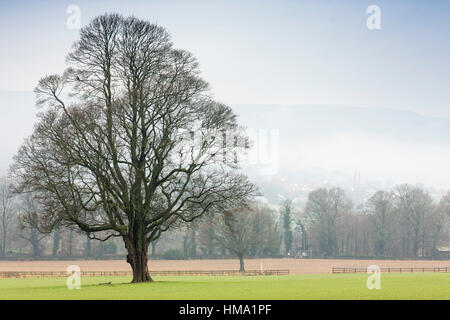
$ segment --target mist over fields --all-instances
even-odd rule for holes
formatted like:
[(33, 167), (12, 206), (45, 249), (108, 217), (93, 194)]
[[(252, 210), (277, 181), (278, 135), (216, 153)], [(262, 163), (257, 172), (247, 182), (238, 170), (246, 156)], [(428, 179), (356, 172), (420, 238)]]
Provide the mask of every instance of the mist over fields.
[[(379, 108), (360, 108), (341, 106), (309, 105), (286, 106), (278, 105), (232, 105), (239, 118), (239, 123), (247, 127), (250, 132), (256, 133), (256, 155), (260, 152), (267, 154), (270, 164), (252, 163), (244, 163), (244, 169), (253, 181), (258, 184), (269, 202), (278, 204), (281, 196), (299, 198), (299, 202), (306, 199), (307, 193), (317, 187), (337, 185), (343, 186), (355, 202), (361, 201), (374, 191), (401, 183), (422, 184), (429, 189), (436, 197), (445, 190), (450, 188), (450, 151), (448, 147), (450, 139), (450, 118), (427, 116), (408, 111)], [(25, 137), (31, 134), (37, 110), (34, 106), (34, 96), (33, 92), (15, 91), (0, 91), (0, 105), (2, 112), (0, 123), (2, 142), (0, 153), (0, 175), (6, 175), (12, 158)], [(278, 146), (271, 144), (270, 137), (271, 132), (278, 132)], [(269, 172), (262, 170), (269, 165), (273, 168)], [(265, 139), (267, 143), (263, 148), (260, 143)]]

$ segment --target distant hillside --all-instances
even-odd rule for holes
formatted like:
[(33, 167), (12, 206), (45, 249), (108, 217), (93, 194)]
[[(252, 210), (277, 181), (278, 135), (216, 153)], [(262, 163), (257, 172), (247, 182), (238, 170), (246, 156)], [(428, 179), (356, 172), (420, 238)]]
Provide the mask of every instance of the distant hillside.
[(341, 185), (354, 194), (354, 200), (362, 198), (369, 192), (378, 188), (388, 188), (397, 183), (420, 183), (439, 189), (450, 189), (450, 119), (429, 117), (411, 112), (391, 109), (375, 109), (338, 106), (313, 106), (309, 105), (289, 106), (259, 105), (234, 105), (234, 110), (239, 115), (240, 123), (251, 129), (276, 129), (279, 133), (279, 169), (274, 176), (265, 176), (261, 174), (260, 166), (251, 165), (245, 167), (253, 178), (262, 185), (271, 201), (278, 201), (275, 189), (288, 193), (292, 188), (297, 189), (301, 186), (306, 190), (320, 186)]
[(326, 136), (336, 133), (352, 133), (365, 134), (374, 136), (418, 143), (435, 144), (448, 143), (450, 139), (450, 118), (437, 118), (424, 116), (413, 112), (391, 109), (360, 108), (341, 106), (307, 105), (290, 106), (262, 105), (233, 105), (233, 109), (239, 116), (241, 122), (250, 127), (271, 128), (280, 128), (287, 138), (292, 134), (297, 137), (302, 135), (315, 136)]

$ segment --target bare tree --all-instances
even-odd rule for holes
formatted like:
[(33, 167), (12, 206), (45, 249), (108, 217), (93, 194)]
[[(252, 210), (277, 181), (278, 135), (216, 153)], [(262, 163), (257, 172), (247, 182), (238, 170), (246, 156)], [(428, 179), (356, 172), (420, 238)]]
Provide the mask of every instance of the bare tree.
[(288, 199), (283, 202), (282, 206), (282, 210), (283, 228), (284, 232), (283, 236), (285, 249), (285, 255), (287, 256), (291, 254), (293, 242), (292, 221), (292, 202), (294, 202), (290, 199)]
[(303, 216), (298, 216), (295, 221), (296, 223), (296, 229), (300, 236), (301, 237), (300, 244), (299, 249), (300, 247), (300, 253), (302, 256), (307, 253), (308, 247), (308, 230), (306, 220)]
[(413, 195), (412, 196), (414, 200), (411, 207), (412, 211), (413, 233), (413, 250), (414, 256), (418, 256), (420, 251), (421, 256), (425, 255), (427, 229), (426, 231), (426, 222), (428, 218), (435, 210), (435, 206), (431, 197), (429, 193), (421, 188), (414, 188), (412, 191)]
[(52, 252), (52, 256), (56, 257), (60, 248), (61, 237), (60, 230), (58, 226), (53, 226), (53, 231)]
[(20, 230), (18, 234), (18, 237), (25, 240), (31, 244), (33, 251), (33, 256), (38, 258), (41, 254), (41, 248), (42, 246), (41, 241), (49, 235), (39, 231), (39, 214), (34, 199), (33, 194), (29, 193), (24, 193), (21, 198), (20, 208), (18, 217), (19, 219), (19, 226)]
[(402, 256), (412, 256), (411, 240), (412, 230), (412, 204), (413, 200), (411, 191), (412, 187), (408, 185), (404, 184), (395, 187), (393, 192), (395, 201), (395, 208), (399, 221), (399, 230), (401, 234), (402, 250)]
[(272, 209), (266, 205), (261, 203), (255, 203), (253, 209), (256, 213), (255, 219), (258, 221), (254, 224), (255, 232), (261, 235), (257, 242), (252, 245), (250, 249), (250, 254), (258, 256), (279, 256), (280, 252), (281, 244), (282, 240), (280, 227), (278, 222), (275, 218), (278, 212)]
[(367, 209), (372, 225), (372, 232), (374, 244), (374, 249), (375, 255), (380, 256), (386, 255), (386, 250), (394, 228), (394, 197), (392, 193), (384, 191), (378, 191), (367, 200)]
[(5, 178), (0, 178), (0, 213), (2, 237), (2, 243), (1, 250), (2, 256), (5, 256), (7, 251), (7, 238), (11, 223), (13, 220), (15, 214), (14, 209), (13, 195), (11, 191), (11, 186), (9, 181)]
[(204, 254), (208, 256), (212, 256), (216, 247), (217, 243), (215, 233), (214, 226), (213, 222), (209, 220), (205, 221), (200, 225), (199, 230), (199, 243), (200, 249), (203, 253)]
[(321, 250), (328, 256), (335, 256), (339, 253), (338, 240), (338, 230), (340, 218), (352, 208), (352, 202), (345, 196), (345, 192), (340, 188), (334, 187), (330, 189), (318, 189), (309, 193), (307, 202), (305, 206), (305, 214), (314, 221), (313, 225), (316, 232)]
[(428, 215), (435, 211), (435, 206), (429, 193), (421, 188), (408, 185), (400, 185), (395, 188), (394, 194), (396, 202), (396, 209), (399, 215), (403, 238), (403, 254), (407, 256), (412, 256), (417, 257), (419, 254), (419, 249), (422, 256), (425, 254), (426, 240), (426, 233), (425, 222)]
[(447, 192), (447, 193), (443, 195), (439, 202), (439, 208), (449, 219), (450, 217), (450, 191)]
[(264, 220), (259, 219), (258, 215), (262, 215), (262, 211), (252, 207), (244, 207), (240, 208), (236, 208), (224, 211), (214, 222), (215, 232), (215, 237), (220, 244), (238, 257), (240, 262), (240, 271), (245, 271), (244, 258), (251, 246), (257, 243), (263, 239), (265, 233), (264, 229), (268, 227), (268, 225), (264, 224)]
[(235, 115), (229, 107), (213, 100), (208, 95), (208, 84), (200, 78), (197, 60), (188, 52), (173, 48), (169, 35), (163, 28), (133, 17), (125, 18), (116, 14), (107, 14), (96, 18), (80, 31), (80, 38), (67, 58), (69, 67), (63, 75), (52, 75), (42, 78), (35, 90), (38, 104), (43, 108), (32, 136), (28, 138), (17, 154), (11, 171), (20, 183), (19, 188), (27, 186), (35, 193), (42, 209), (41, 222), (44, 228), (50, 229), (59, 224), (63, 226), (75, 226), (93, 239), (106, 240), (112, 237), (121, 237), (128, 252), (127, 259), (133, 270), (133, 282), (151, 281), (147, 264), (147, 253), (149, 245), (160, 237), (161, 233), (209, 213), (218, 212), (238, 206), (253, 194), (255, 188), (243, 175), (233, 170), (237, 168), (236, 157), (243, 151), (246, 139), (237, 124)]
[(425, 226), (430, 243), (431, 251), (430, 253), (433, 258), (436, 255), (438, 248), (439, 243), (444, 239), (445, 232), (447, 227), (450, 220), (450, 192), (448, 192), (442, 196), (435, 210), (429, 215), (427, 217), (425, 222), (426, 226)]

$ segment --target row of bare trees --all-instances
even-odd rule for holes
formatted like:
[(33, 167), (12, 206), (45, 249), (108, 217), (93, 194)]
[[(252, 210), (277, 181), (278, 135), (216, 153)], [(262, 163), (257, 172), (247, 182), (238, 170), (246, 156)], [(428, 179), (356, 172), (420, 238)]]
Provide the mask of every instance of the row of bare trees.
[[(236, 255), (240, 261), (240, 269), (244, 271), (244, 256), (250, 255), (257, 256), (278, 255), (281, 242), (278, 226), (274, 216), (275, 211), (264, 205), (257, 203), (252, 203), (247, 206), (224, 211), (218, 215), (206, 217), (198, 221), (193, 222), (186, 227), (186, 235), (182, 244), (189, 251), (186, 257), (196, 257), (198, 239), (198, 247), (203, 249), (206, 254), (213, 256), (220, 252), (225, 255), (229, 253)], [(62, 232), (68, 245), (64, 255), (69, 256), (75, 256), (72, 250), (75, 237), (80, 240), (80, 233), (74, 233), (72, 229), (66, 230), (57, 228), (50, 233), (40, 228), (38, 203), (31, 192), (18, 194), (14, 194), (14, 184), (2, 177), (0, 185), (2, 208), (2, 255), (6, 256), (6, 249), (16, 249), (28, 251), (25, 247), (31, 248), (32, 257), (41, 258), (45, 250), (48, 255), (51, 247), (51, 255), (55, 257), (61, 248)], [(92, 241), (87, 237), (85, 244), (85, 250), (89, 251)], [(152, 249), (152, 255), (154, 253), (157, 241)], [(18, 243), (19, 238), (23, 243)]]
[[(362, 204), (356, 207), (340, 187), (320, 188), (309, 193), (307, 202), (302, 209), (294, 206), (295, 202), (291, 200), (285, 200), (277, 212), (260, 203), (254, 203), (247, 208), (229, 210), (199, 226), (199, 242), (205, 249), (209, 256), (220, 255), (220, 250), (224, 248), (239, 258), (242, 270), (244, 267), (243, 256), (265, 256), (350, 257), (416, 258), (421, 257), (436, 258), (448, 251), (450, 240), (450, 192), (437, 199), (433, 199), (429, 192), (421, 187), (404, 184), (395, 187), (389, 191), (377, 191)], [(260, 250), (254, 250), (259, 246)]]
[(5, 177), (0, 177), (0, 195), (1, 209), (0, 217), (1, 221), (0, 228), (0, 235), (1, 239), (0, 248), (0, 257), (5, 258), (17, 258), (22, 256), (40, 258), (47, 256), (57, 257), (62, 256), (66, 257), (102, 255), (108, 245), (97, 242), (92, 244), (90, 239), (72, 229), (56, 228), (50, 232), (44, 232), (40, 229), (39, 210), (39, 206), (32, 193), (14, 194), (14, 184)]
[[(450, 200), (450, 191), (438, 201), (434, 201), (430, 194), (422, 188), (409, 185), (400, 185), (389, 191), (377, 191), (362, 205), (355, 208), (341, 188), (320, 189), (310, 192), (307, 202), (302, 210), (294, 206), (293, 201), (285, 200), (278, 210), (259, 202), (251, 202), (247, 206), (225, 210), (218, 214), (199, 219), (174, 233), (185, 233), (179, 245), (184, 251), (183, 258), (195, 258), (201, 256), (212, 258), (233, 255), (240, 260), (240, 269), (244, 271), (244, 257), (267, 257), (292, 256), (302, 253), (331, 257), (348, 256), (360, 257), (364, 256), (402, 258), (426, 257), (437, 258), (439, 253), (438, 248), (448, 246), (449, 242)], [(37, 205), (30, 193), (13, 196), (5, 178), (1, 182), (2, 220), (2, 240), (2, 252), (11, 246), (7, 239), (20, 239), (26, 242), (35, 258), (41, 256), (44, 245), (41, 241), (47, 238), (45, 246), (52, 246), (52, 256), (58, 249), (62, 231), (55, 230), (51, 235), (39, 232)], [(70, 244), (70, 250), (64, 253), (72, 256), (72, 242), (74, 237), (80, 238), (79, 234), (74, 235), (70, 229), (65, 238)], [(90, 252), (91, 241), (88, 237), (83, 247)], [(152, 252), (154, 256), (157, 242), (153, 242)]]
[(40, 233), (38, 229), (38, 214), (36, 208), (36, 204), (33, 198), (30, 194), (26, 193), (19, 195), (14, 194), (11, 183), (5, 176), (0, 179), (0, 214), (1, 224), (0, 228), (1, 234), (1, 256), (6, 256), (9, 249), (13, 249), (11, 243), (14, 240), (23, 240), (30, 245), (34, 256), (40, 256), (42, 246), (41, 241), (49, 235)]
[(363, 205), (353, 208), (353, 204), (346, 196), (341, 188), (319, 189), (310, 193), (305, 207), (300, 219), (309, 223), (309, 240), (314, 249), (328, 256), (377, 256), (403, 258), (418, 257), (435, 257), (438, 253), (438, 247), (448, 245), (448, 223), (450, 215), (450, 193), (445, 194), (439, 201), (434, 201), (429, 192), (420, 187), (408, 185), (400, 185), (389, 191), (379, 191), (373, 194)]
[[(346, 195), (344, 190), (338, 187), (317, 189), (309, 193), (307, 201), (303, 209), (297, 208), (293, 200), (285, 200), (278, 211), (260, 203), (254, 203), (247, 207), (228, 210), (219, 215), (197, 224), (195, 230), (199, 230), (199, 244), (210, 257), (224, 254), (223, 249), (237, 257), (240, 262), (240, 269), (244, 270), (244, 256), (269, 256), (338, 257), (342, 256), (365, 257), (415, 258), (422, 257), (435, 258), (439, 257), (441, 247), (446, 251), (450, 242), (450, 191), (435, 202), (428, 191), (420, 187), (405, 184), (397, 186), (389, 191), (378, 191), (368, 198), (366, 202), (356, 207)], [(195, 233), (191, 229), (189, 234), (195, 237)]]

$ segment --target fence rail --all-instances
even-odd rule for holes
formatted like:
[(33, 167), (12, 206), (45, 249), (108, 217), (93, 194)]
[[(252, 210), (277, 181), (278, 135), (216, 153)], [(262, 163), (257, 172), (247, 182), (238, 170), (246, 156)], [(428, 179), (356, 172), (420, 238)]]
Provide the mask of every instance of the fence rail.
[[(150, 271), (151, 276), (183, 276), (187, 275), (216, 276), (239, 276), (284, 275), (289, 275), (289, 270), (285, 269), (286, 270), (250, 270), (242, 272), (235, 270), (225, 270), (203, 271)], [(60, 271), (20, 271), (16, 272), (0, 272), (0, 278), (37, 278), (54, 277), (52, 278), (61, 277), (67, 277), (68, 273)], [(81, 276), (89, 277), (106, 276), (132, 276), (132, 271), (82, 271)]]
[[(384, 267), (379, 269), (381, 272), (394, 273), (400, 273), (423, 272), (450, 272), (450, 267)], [(367, 273), (367, 267), (332, 267), (332, 273)]]

